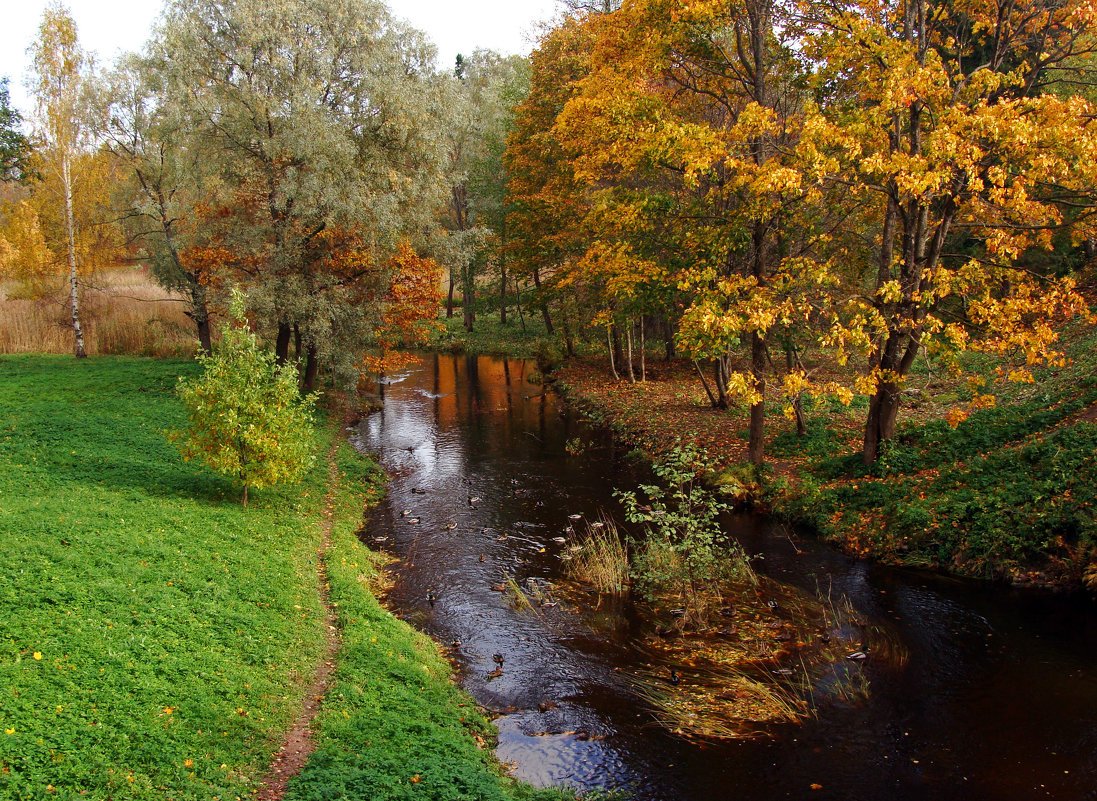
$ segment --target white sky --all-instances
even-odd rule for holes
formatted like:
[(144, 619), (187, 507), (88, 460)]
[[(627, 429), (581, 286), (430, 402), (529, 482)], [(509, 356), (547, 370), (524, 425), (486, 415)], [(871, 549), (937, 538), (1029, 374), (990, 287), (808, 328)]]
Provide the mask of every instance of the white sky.
[[(439, 65), (446, 69), (453, 64), (457, 53), (470, 53), (479, 46), (506, 54), (529, 54), (539, 22), (553, 18), (559, 9), (556, 0), (386, 0), (395, 16), (402, 18), (426, 33), (439, 49)], [(77, 24), (80, 41), (85, 49), (95, 52), (100, 64), (109, 64), (122, 52), (137, 50), (143, 45), (162, 6), (161, 0), (65, 0)], [(34, 39), (48, 0), (5, 0), (0, 29), (0, 78), (7, 76), (13, 104), (27, 116), (30, 106), (24, 86), (25, 72), (29, 67), (28, 47)]]

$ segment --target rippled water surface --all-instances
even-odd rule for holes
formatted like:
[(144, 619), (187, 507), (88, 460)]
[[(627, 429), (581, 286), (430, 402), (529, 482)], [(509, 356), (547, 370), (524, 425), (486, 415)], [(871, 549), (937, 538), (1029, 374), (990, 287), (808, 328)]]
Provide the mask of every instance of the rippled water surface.
[[(400, 559), (390, 603), (405, 618), (449, 645), (462, 668), (463, 684), (479, 703), (498, 714), (498, 756), (521, 778), (535, 783), (632, 790), (640, 799), (1097, 799), (1097, 605), (1090, 599), (1014, 590), (883, 568), (856, 561), (757, 516), (738, 515), (727, 523), (749, 552), (764, 554), (758, 570), (795, 585), (847, 595), (860, 613), (909, 655), (901, 667), (874, 657), (861, 665), (871, 689), (867, 702), (823, 705), (816, 721), (773, 729), (769, 738), (704, 745), (684, 741), (659, 728), (632, 689), (630, 677), (647, 669), (644, 655), (632, 644), (636, 621), (610, 610), (578, 610), (546, 589), (561, 573), (569, 514), (621, 516), (611, 491), (634, 486), (642, 473), (605, 434), (582, 423), (554, 394), (536, 383), (533, 363), (480, 357), (432, 356), (381, 386), (385, 409), (361, 421), (358, 446), (379, 454), (392, 479), (388, 495), (362, 536)], [(496, 587), (508, 577), (548, 604), (518, 611)]]

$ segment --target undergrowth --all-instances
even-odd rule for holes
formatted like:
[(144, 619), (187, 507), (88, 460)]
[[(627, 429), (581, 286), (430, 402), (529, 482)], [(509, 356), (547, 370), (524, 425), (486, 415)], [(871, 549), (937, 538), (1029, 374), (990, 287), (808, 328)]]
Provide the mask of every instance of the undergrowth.
[[(939, 568), (973, 575), (1055, 583), (1077, 583), (1097, 555), (1097, 460), (1097, 422), (1092, 407), (1097, 401), (1097, 333), (1079, 326), (1065, 333), (1071, 366), (1038, 371), (1035, 384), (1002, 387), (998, 406), (976, 412), (954, 429), (940, 418), (904, 426), (876, 464), (865, 468), (854, 455), (836, 455), (835, 434), (821, 428), (799, 442), (810, 457), (796, 480), (771, 487), (770, 498), (779, 512), (811, 524), (825, 535), (858, 551), (901, 563)], [(786, 450), (795, 446), (788, 441), (777, 444)]]

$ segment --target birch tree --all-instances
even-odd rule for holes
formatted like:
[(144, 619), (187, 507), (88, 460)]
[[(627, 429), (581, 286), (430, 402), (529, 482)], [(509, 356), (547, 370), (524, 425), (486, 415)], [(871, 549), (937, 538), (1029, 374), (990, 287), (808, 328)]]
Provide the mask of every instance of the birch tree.
[(74, 352), (77, 359), (86, 357), (79, 302), (79, 286), (73, 199), (78, 177), (74, 172), (74, 166), (81, 149), (87, 145), (89, 131), (85, 93), (86, 82), (92, 70), (92, 59), (80, 46), (74, 19), (65, 7), (56, 3), (49, 6), (44, 13), (37, 40), (31, 46), (34, 76), (30, 86), (36, 101), (35, 129), (43, 144), (40, 150), (43, 167), (57, 180), (64, 211), (70, 286), (71, 317), (74, 334)]

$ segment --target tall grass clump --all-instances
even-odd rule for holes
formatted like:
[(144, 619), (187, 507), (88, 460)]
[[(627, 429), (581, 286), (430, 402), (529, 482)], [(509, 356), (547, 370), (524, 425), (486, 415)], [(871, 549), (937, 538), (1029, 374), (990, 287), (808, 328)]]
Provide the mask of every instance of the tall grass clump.
[[(158, 357), (191, 356), (198, 342), (194, 326), (187, 316), (182, 298), (163, 289), (142, 269), (118, 269), (100, 272), (85, 279), (82, 312), (84, 318), (86, 347), (89, 354), (138, 355)], [(67, 303), (67, 290), (60, 278), (36, 278), (34, 282), (12, 281), (0, 283), (0, 353), (46, 353), (69, 354), (72, 349), (71, 315)]]
[(624, 540), (613, 521), (607, 519), (597, 526), (587, 525), (580, 550), (568, 564), (567, 573), (571, 579), (590, 586), (600, 594), (609, 595), (624, 595), (630, 586), (630, 570), (628, 550)]

